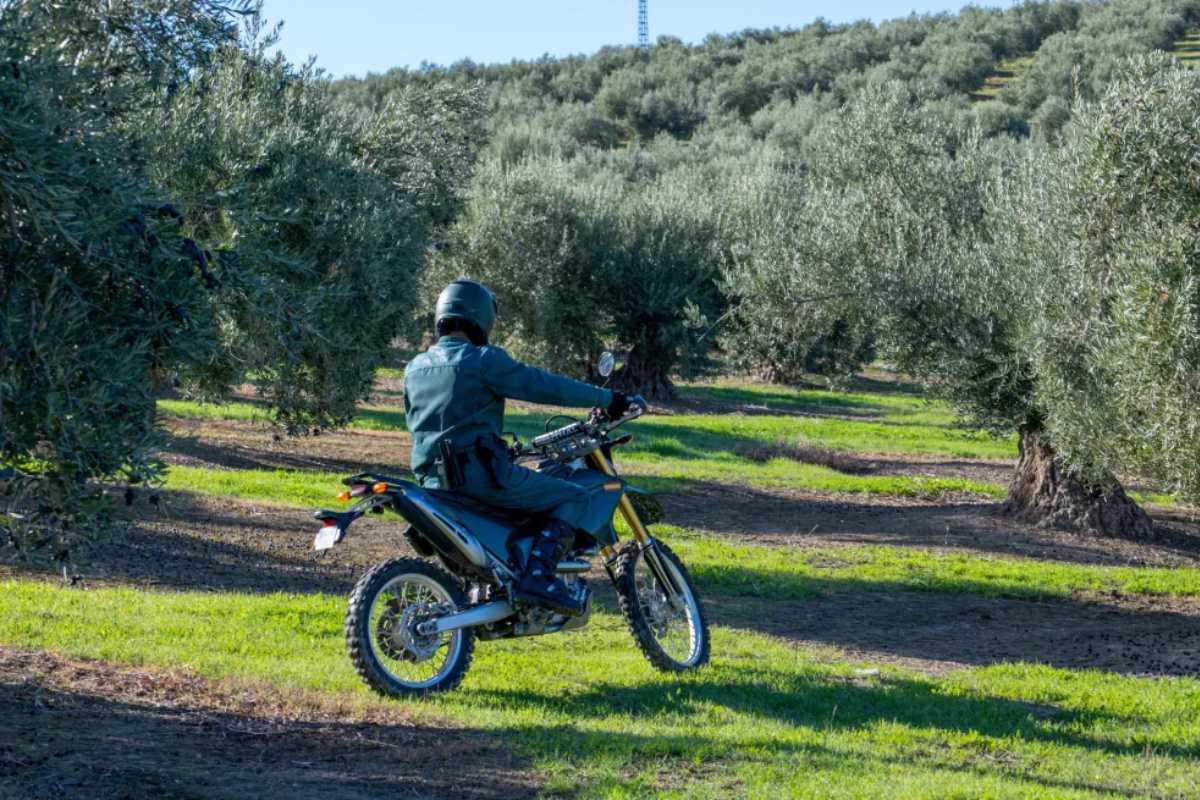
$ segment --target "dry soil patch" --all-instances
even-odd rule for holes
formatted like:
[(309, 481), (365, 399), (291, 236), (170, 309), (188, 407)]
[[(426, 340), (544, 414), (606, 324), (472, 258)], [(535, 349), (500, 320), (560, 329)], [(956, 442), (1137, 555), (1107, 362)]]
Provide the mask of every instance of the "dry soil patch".
[(536, 781), (499, 741), (478, 732), (414, 722), (398, 710), (377, 707), (357, 710), (302, 696), (286, 696), (270, 689), (238, 687), (206, 681), (186, 673), (142, 670), (67, 659), (49, 654), (0, 648), (0, 797), (27, 800), (71, 798), (138, 800), (142, 798), (279, 798), (320, 800), (388, 797), (485, 798), (528, 797), (536, 792)]
[(152, 587), (250, 592), (321, 592), (346, 595), (355, 581), (372, 565), (397, 555), (413, 555), (401, 534), (407, 524), (396, 515), (367, 516), (355, 522), (346, 540), (334, 549), (320, 553), (312, 551), (313, 537), (320, 526), (309, 510), (242, 500), (165, 492), (158, 510), (140, 502), (128, 531), (105, 540), (94, 547), (80, 571), (85, 580), (114, 581)]
[(720, 624), (771, 634), (802, 646), (831, 646), (849, 657), (937, 673), (959, 668), (1017, 661), (1039, 663), (1070, 669), (1095, 669), (1141, 676), (1200, 676), (1200, 602), (1162, 598), (1114, 597), (1051, 601), (1035, 601), (985, 597), (980, 595), (907, 592), (835, 592), (813, 600), (781, 601), (718, 597), (706, 598), (711, 615)]
[(685, 494), (661, 495), (669, 523), (761, 544), (797, 547), (856, 545), (881, 545), (928, 548), (993, 555), (1025, 557), (1070, 563), (1145, 566), (1197, 566), (1200, 562), (1200, 525), (1181, 511), (1152, 510), (1160, 538), (1153, 544), (1095, 537), (1018, 523), (1002, 515), (998, 502), (964, 498), (956, 502), (762, 489), (712, 482)]
[(366, 471), (394, 474), (407, 474), (412, 441), (406, 432), (349, 429), (299, 437), (284, 436), (270, 426), (245, 421), (168, 418), (165, 424), (172, 437), (166, 456), (169, 463), (205, 468), (311, 470), (350, 474)]

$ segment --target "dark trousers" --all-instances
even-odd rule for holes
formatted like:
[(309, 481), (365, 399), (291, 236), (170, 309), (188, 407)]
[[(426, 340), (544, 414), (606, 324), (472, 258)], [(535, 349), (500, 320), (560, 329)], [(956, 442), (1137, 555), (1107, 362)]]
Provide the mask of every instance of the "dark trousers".
[(534, 512), (546, 512), (572, 528), (578, 528), (587, 514), (590, 500), (589, 492), (578, 485), (519, 466), (504, 464), (498, 466), (503, 474), (493, 477), (483, 464), (473, 459), (464, 470), (465, 484), (458, 490), (468, 496), (493, 507)]

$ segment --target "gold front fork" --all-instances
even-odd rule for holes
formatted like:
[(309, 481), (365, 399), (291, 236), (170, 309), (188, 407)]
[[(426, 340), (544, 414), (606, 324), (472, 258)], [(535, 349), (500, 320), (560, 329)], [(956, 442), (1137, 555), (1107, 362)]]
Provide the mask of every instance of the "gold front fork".
[[(650, 541), (650, 536), (627, 495), (623, 493), (618, 504), (618, 508), (633, 532), (635, 538), (640, 544), (645, 545)], [(588, 454), (586, 462), (589, 466), (607, 475), (616, 477), (615, 469), (601, 451), (596, 450)]]

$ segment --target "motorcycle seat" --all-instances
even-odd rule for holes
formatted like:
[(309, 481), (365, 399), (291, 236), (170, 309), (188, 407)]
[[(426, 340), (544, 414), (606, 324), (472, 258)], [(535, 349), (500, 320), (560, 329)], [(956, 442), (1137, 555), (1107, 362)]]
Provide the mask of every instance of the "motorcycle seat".
[(515, 526), (521, 526), (533, 519), (536, 515), (522, 510), (504, 509), (481, 502), (455, 491), (436, 489), (425, 489), (427, 493), (439, 501), (451, 506), (455, 506), (474, 513), (494, 518)]

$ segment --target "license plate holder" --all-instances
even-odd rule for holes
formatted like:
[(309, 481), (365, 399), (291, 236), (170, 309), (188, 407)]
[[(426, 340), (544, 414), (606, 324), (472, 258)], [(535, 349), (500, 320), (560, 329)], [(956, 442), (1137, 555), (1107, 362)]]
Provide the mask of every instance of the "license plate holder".
[(315, 538), (313, 548), (316, 551), (321, 551), (333, 548), (344, 537), (344, 531), (336, 525), (326, 525), (320, 529)]

